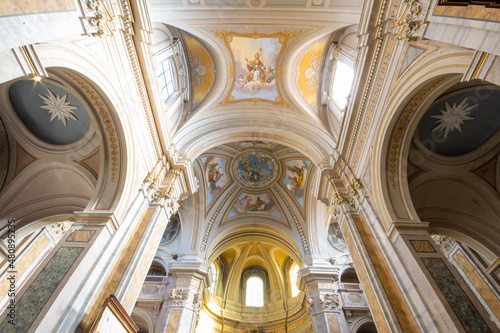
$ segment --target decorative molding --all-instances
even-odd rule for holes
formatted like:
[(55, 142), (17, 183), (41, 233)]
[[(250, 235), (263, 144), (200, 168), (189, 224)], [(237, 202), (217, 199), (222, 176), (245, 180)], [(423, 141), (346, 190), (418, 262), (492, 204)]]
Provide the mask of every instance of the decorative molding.
[(423, 35), (427, 26), (426, 18), (430, 4), (430, 1), (422, 0), (404, 0), (405, 6), (400, 16), (395, 23), (399, 28), (399, 30), (396, 34), (396, 38), (400, 40), (413, 41), (420, 41), (423, 37)]
[(297, 153), (298, 151), (294, 149), (285, 149), (287, 150), (283, 150), (275, 154), (277, 156), (275, 157), (280, 157), (287, 154), (293, 153)]
[(344, 310), (345, 312), (345, 316), (347, 320), (348, 324), (348, 325), (352, 325), (352, 311), (350, 310)]
[(163, 155), (160, 142), (153, 117), (150, 103), (140, 65), (133, 37), (134, 33), (133, 26), (134, 20), (128, 0), (120, 0), (123, 12), (125, 16), (123, 17), (124, 29), (124, 38), (129, 57), (133, 70), (137, 86), (141, 99), (143, 108), (146, 118), (156, 154), (160, 159)]
[(377, 44), (375, 49), (375, 53), (373, 58), (367, 80), (364, 90), (363, 95), (357, 115), (355, 124), (349, 145), (349, 147), (346, 158), (347, 161), (350, 160), (352, 154), (355, 147), (357, 137), (361, 122), (364, 117), (365, 109), (369, 95), (372, 90), (373, 83), (377, 78), (375, 74), (376, 69), (379, 67), (380, 56), (383, 43), (384, 45), (385, 39), (382, 32), (386, 30), (386, 22), (383, 22), (382, 18), (386, 15), (386, 7), (389, 0), (384, 0), (381, 5), (376, 24), (377, 29), (375, 37)]
[(302, 244), (304, 252), (306, 256), (310, 255), (309, 246), (308, 248), (307, 240), (301, 225), (298, 218), (290, 204), (283, 194), (280, 190), (276, 183), (273, 187), (274, 191), (278, 193), (278, 195), (290, 213), (298, 231)]
[(117, 175), (120, 157), (119, 150), (118, 139), (116, 135), (116, 131), (111, 117), (104, 103), (96, 91), (88, 84), (84, 80), (68, 71), (65, 71), (65, 74), (76, 83), (86, 93), (89, 98), (88, 99), (94, 107), (101, 120), (102, 123), (105, 128), (108, 144), (110, 148), (111, 156), (107, 158), (111, 160), (111, 183), (116, 179)]
[[(275, 158), (270, 154), (266, 152), (260, 151), (256, 151), (252, 150), (250, 151), (246, 151), (234, 158), (231, 165), (231, 171), (233, 178), (239, 183), (245, 187), (251, 189), (260, 189), (267, 188), (271, 184), (277, 179), (280, 172), (280, 168), (279, 164)], [(247, 178), (245, 178), (241, 175), (239, 167), (241, 163), (244, 163), (243, 167), (246, 171), (245, 163), (251, 155), (255, 155), (257, 160), (272, 165), (272, 172), (267, 179), (261, 181), (260, 178), (256, 180), (250, 179), (251, 176)], [(249, 166), (254, 170), (253, 166)], [(262, 178), (262, 175), (258, 176)], [(260, 169), (260, 165), (258, 168)]]
[(75, 221), (72, 217), (66, 221), (56, 223), (46, 228), (54, 240), (56, 244), (68, 231), (71, 227)]
[(238, 153), (234, 151), (221, 146), (215, 146), (217, 147), (213, 147), (212, 149), (219, 150), (226, 152), (232, 155), (236, 155)]
[(314, 306), (314, 299), (312, 297), (308, 297), (307, 301), (306, 302), (306, 310), (308, 314), (312, 317), (313, 316)]
[(319, 297), (319, 301), (322, 305), (324, 310), (336, 311), (338, 310), (339, 302), (339, 296), (336, 294), (320, 294)]
[(187, 299), (188, 299), (190, 290), (188, 289), (176, 289), (174, 288), (170, 290), (168, 297), (171, 306), (184, 306)]
[(404, 111), (401, 115), (395, 128), (390, 145), (391, 150), (388, 159), (389, 178), (393, 189), (396, 189), (396, 175), (402, 140), (405, 134), (407, 128), (414, 114), (423, 100), (428, 97), (429, 93), (437, 87), (445, 78), (441, 78), (434, 81), (419, 92), (408, 104)]
[(97, 37), (109, 36), (113, 36), (113, 30), (111, 24), (114, 21), (107, 7), (103, 0), (80, 0), (81, 7), (83, 12), (84, 16), (81, 20), (83, 24), (85, 30), (88, 36)]
[(201, 252), (204, 252), (206, 248), (207, 242), (212, 228), (216, 220), (218, 215), (227, 201), (232, 195), (238, 187), (239, 186), (233, 186), (226, 196), (224, 198), (220, 203), (213, 214), (212, 215), (206, 229), (201, 243), (199, 248)]

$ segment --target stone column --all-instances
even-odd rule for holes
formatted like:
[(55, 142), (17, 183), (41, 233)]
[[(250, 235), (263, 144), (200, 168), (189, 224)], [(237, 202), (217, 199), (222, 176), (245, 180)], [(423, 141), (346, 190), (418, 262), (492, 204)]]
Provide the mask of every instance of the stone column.
[[(447, 260), (432, 240), (427, 230), (429, 224), (419, 221), (393, 221), (387, 230), (374, 210), (366, 191), (358, 179), (351, 176), (347, 167), (342, 178), (330, 180), (330, 199), (333, 215), (339, 222), (368, 301), (374, 321), (380, 331), (402, 331), (407, 332), (430, 331), (461, 331), (476, 327), (485, 332), (494, 332), (496, 328), (475, 296), (463, 279)], [(346, 312), (346, 317), (352, 316), (352, 312)]]
[(342, 316), (339, 304), (339, 296), (336, 292), (334, 282), (338, 277), (337, 273), (330, 268), (319, 268), (305, 267), (300, 270), (300, 289), (306, 293), (306, 304), (308, 312), (314, 325), (315, 332), (330, 333), (348, 332), (341, 329), (339, 324), (342, 320)]
[(205, 287), (209, 285), (208, 266), (194, 262), (184, 262), (170, 262), (169, 269), (170, 280), (169, 289), (166, 295), (166, 302), (160, 313), (158, 323), (162, 323), (157, 332), (174, 333), (191, 333), (195, 331), (199, 317), (199, 313), (203, 303), (203, 295)]
[[(141, 191), (129, 205), (127, 214), (121, 221), (117, 220), (113, 213), (83, 212), (75, 214), (73, 226), (43, 261), (25, 284), (24, 288), (14, 297), (16, 328), (16, 332), (30, 332), (34, 331), (53, 332), (87, 332), (95, 321), (104, 302), (111, 294), (115, 294), (126, 310), (131, 313), (137, 297), (162, 235), (169, 217), (175, 212), (178, 206), (177, 200), (184, 194), (185, 188), (182, 173), (176, 170), (169, 170), (168, 163), (162, 161), (146, 178)], [(0, 317), (0, 331), (7, 331), (11, 328), (5, 319), (9, 313), (5, 311)], [(151, 186), (154, 179), (164, 179), (156, 182), (157, 186)]]
[[(442, 307), (445, 311), (440, 311), (448, 314), (448, 322), (451, 327), (447, 330), (457, 330), (491, 332), (498, 330), (476, 295), (457, 270), (449, 261), (440, 250), (438, 245), (434, 242), (425, 227), (427, 223), (418, 222), (418, 228), (405, 222), (393, 223), (392, 235), (391, 239), (401, 259), (401, 264), (410, 274), (412, 287), (421, 292), (421, 298), (426, 308), (419, 311), (427, 311), (433, 320), (438, 320), (437, 315), (443, 320), (443, 315), (437, 314)], [(406, 282), (404, 287), (408, 287)]]

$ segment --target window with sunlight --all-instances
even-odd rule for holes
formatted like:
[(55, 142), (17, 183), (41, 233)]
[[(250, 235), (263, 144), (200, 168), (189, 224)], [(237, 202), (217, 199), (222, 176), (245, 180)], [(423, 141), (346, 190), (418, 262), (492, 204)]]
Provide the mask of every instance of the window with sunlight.
[(298, 276), (299, 267), (295, 264), (294, 263), (292, 267), (290, 270), (290, 281), (291, 285), (292, 297), (294, 297), (298, 295), (300, 291), (299, 290), (297, 286), (297, 282)]
[(350, 94), (352, 83), (353, 83), (354, 73), (351, 67), (350, 67), (341, 61), (337, 61), (336, 64), (335, 72), (333, 81), (331, 97), (338, 106), (342, 110), (346, 107), (347, 103), (348, 95)]
[(246, 283), (246, 306), (260, 307), (264, 305), (264, 287), (262, 279), (258, 277), (250, 277)]
[(166, 102), (170, 96), (174, 93), (175, 89), (173, 71), (172, 59), (168, 59), (161, 63), (158, 69), (157, 78), (160, 88), (161, 99)]

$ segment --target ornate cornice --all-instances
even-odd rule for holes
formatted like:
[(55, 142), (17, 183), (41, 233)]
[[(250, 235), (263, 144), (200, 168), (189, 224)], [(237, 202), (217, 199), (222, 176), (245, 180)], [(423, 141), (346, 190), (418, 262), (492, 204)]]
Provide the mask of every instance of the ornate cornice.
[(162, 153), (161, 146), (155, 124), (146, 88), (134, 41), (133, 33), (134, 35), (133, 24), (134, 20), (128, 0), (119, 0), (124, 14), (123, 23), (124, 21), (124, 29), (123, 34), (136, 82), (137, 87), (140, 95), (144, 113), (145, 114), (157, 158), (161, 158), (163, 154)]

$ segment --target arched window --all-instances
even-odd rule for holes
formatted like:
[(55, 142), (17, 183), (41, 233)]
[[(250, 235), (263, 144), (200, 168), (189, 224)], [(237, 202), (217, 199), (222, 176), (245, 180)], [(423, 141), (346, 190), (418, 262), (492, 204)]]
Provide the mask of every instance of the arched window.
[(246, 282), (246, 306), (260, 307), (264, 305), (264, 285), (262, 280), (260, 277), (252, 276)]
[(290, 270), (290, 280), (292, 295), (292, 297), (294, 297), (298, 295), (300, 291), (297, 286), (297, 282), (298, 276), (299, 266), (298, 268), (297, 264), (293, 264)]
[(344, 62), (340, 60), (336, 60), (335, 66), (332, 86), (331, 93), (331, 97), (336, 105), (337, 105), (342, 113), (345, 108), (347, 104), (349, 94), (350, 94), (354, 76), (354, 72), (352, 68)]
[(166, 276), (166, 272), (164, 268), (157, 265), (152, 265), (149, 270), (147, 275), (152, 276)]
[(157, 79), (160, 89), (161, 99), (165, 102), (172, 96), (175, 90), (175, 86), (173, 66), (172, 60), (169, 58), (158, 65), (157, 74)]

